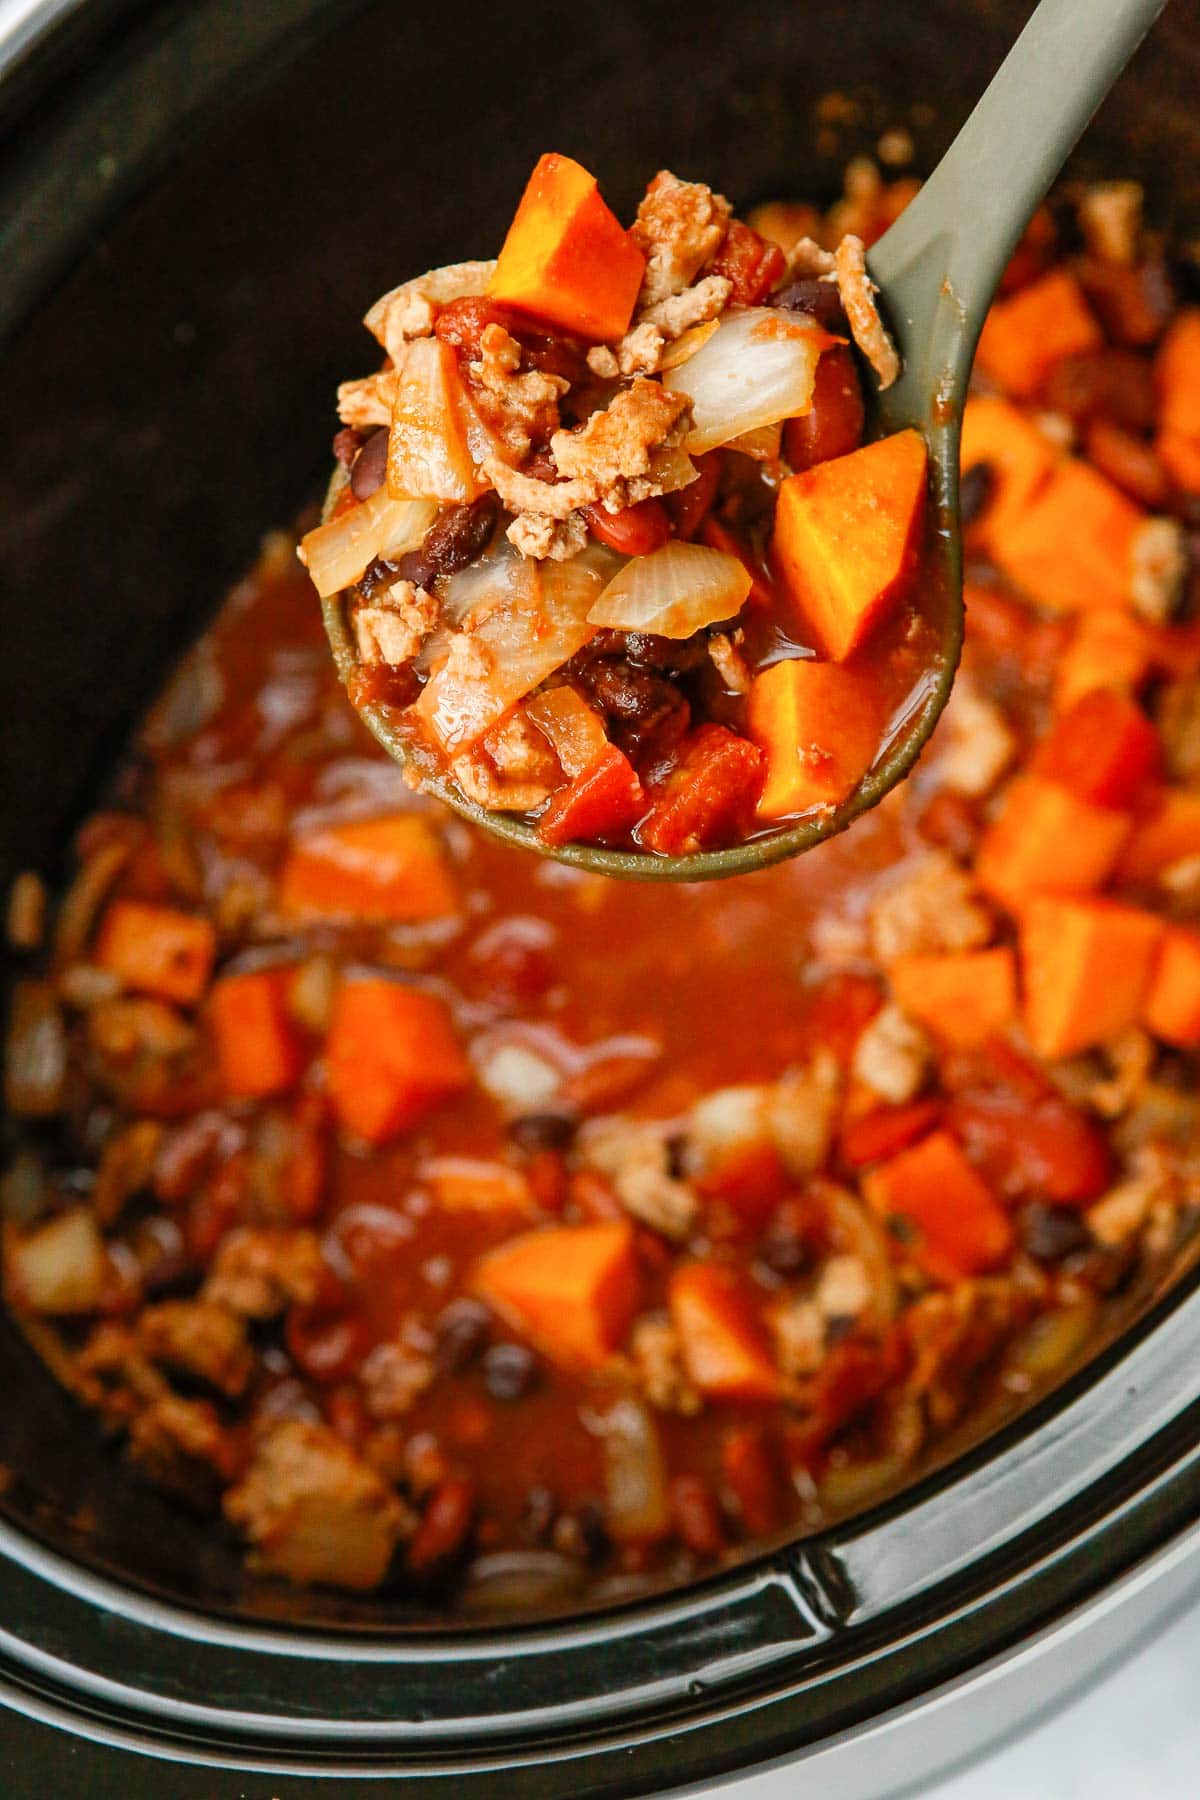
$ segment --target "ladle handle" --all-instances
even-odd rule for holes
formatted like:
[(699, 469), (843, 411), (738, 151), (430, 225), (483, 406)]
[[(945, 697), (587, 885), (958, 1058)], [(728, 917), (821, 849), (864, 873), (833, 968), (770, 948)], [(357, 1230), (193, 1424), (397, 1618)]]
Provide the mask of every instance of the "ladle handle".
[(957, 137), (915, 199), (870, 254), (871, 273), (887, 295), (901, 330), (923, 362), (921, 338), (934, 328), (937, 292), (952, 294), (968, 358), (1001, 273), (1026, 224), (1109, 89), (1165, 5), (1166, 0), (1042, 0)]

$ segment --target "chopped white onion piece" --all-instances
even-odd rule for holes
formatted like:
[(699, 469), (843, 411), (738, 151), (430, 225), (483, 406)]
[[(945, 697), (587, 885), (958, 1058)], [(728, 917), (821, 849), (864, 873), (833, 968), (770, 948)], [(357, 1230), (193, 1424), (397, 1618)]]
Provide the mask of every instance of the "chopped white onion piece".
[(823, 349), (833, 340), (810, 318), (772, 308), (751, 308), (728, 312), (707, 342), (686, 363), (664, 375), (664, 385), (691, 397), (693, 424), (683, 446), (694, 455), (715, 448), (756, 429), (810, 410), (817, 362)]
[(676, 639), (686, 638), (706, 626), (737, 615), (752, 586), (751, 574), (737, 557), (702, 545), (673, 541), (646, 556), (631, 559), (600, 596), (588, 615), (591, 625), (645, 632)]
[(439, 512), (436, 502), (392, 499), (383, 486), (367, 500), (340, 513), (304, 536), (299, 553), (322, 599), (355, 583), (373, 560), (381, 556), (395, 558), (418, 546)]
[(452, 347), (433, 336), (407, 344), (402, 362), (398, 363), (399, 377), (388, 442), (387, 489), (393, 498), (433, 499), (448, 503), (464, 503), (477, 497), (487, 485), (477, 475), (467, 433), (467, 406)]
[(562, 685), (539, 692), (526, 703), (526, 716), (549, 741), (564, 772), (571, 777), (579, 776), (598, 759), (609, 743), (601, 718), (571, 686)]
[(416, 708), (445, 752), (457, 752), (470, 747), (517, 702), (577, 653), (597, 631), (588, 614), (619, 564), (619, 557), (594, 543), (566, 562), (524, 562), (522, 572), (506, 570), (495, 594), (495, 605), (469, 634), (457, 633), (450, 637), (446, 659), (427, 683)]

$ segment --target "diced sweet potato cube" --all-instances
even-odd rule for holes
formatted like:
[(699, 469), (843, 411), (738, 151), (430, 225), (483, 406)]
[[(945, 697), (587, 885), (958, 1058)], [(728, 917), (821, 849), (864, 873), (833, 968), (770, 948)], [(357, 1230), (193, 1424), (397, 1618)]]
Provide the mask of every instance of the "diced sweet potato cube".
[(1085, 696), (1060, 715), (1027, 764), (1033, 772), (1064, 787), (1083, 800), (1097, 806), (1118, 809), (1131, 805), (1141, 787), (1160, 770), (1161, 745), (1157, 729), (1135, 701), (1111, 689), (1101, 689)]
[(1086, 694), (1105, 688), (1134, 692), (1143, 684), (1154, 664), (1156, 643), (1154, 633), (1132, 613), (1114, 609), (1081, 615), (1073, 637), (1058, 666), (1055, 681), (1055, 703), (1063, 712)]
[(454, 885), (436, 835), (427, 820), (415, 814), (402, 813), (324, 828), (298, 839), (288, 851), (279, 878), (279, 905), (288, 917), (304, 919), (346, 919), (368, 924), (393, 923), (438, 918), (454, 911), (457, 903)]
[(748, 699), (748, 732), (766, 757), (766, 781), (757, 807), (760, 818), (778, 818), (817, 806), (838, 804), (861, 780), (873, 764), (884, 729), (884, 701), (872, 672), (845, 664), (794, 659), (773, 664), (755, 676)]
[(1155, 362), (1155, 375), (1159, 398), (1159, 428), (1164, 433), (1200, 442), (1200, 307), (1189, 307), (1179, 313), (1164, 337)]
[(1040, 896), (1027, 905), (1021, 923), (1021, 956), (1027, 1034), (1036, 1052), (1046, 1058), (1065, 1058), (1112, 1040), (1138, 1021), (1165, 924), (1150, 912), (1104, 900)]
[(1023, 510), (1049, 475), (1057, 459), (1055, 450), (1026, 414), (1006, 400), (993, 396), (968, 397), (963, 414), (960, 456), (962, 473), (984, 464), (991, 474), (991, 489), (984, 513), (967, 528), (973, 539), (986, 546), (1002, 540), (1007, 524)]
[(585, 842), (621, 835), (630, 829), (647, 809), (649, 800), (631, 763), (616, 746), (608, 742), (593, 763), (553, 795), (538, 821), (538, 833), (546, 843), (558, 846), (574, 841)]
[(1171, 865), (1200, 855), (1200, 792), (1170, 787), (1140, 810), (1116, 870), (1117, 877), (1123, 884), (1154, 884)]
[(600, 1367), (621, 1347), (639, 1302), (639, 1276), (631, 1226), (623, 1219), (583, 1225), (553, 1226), (527, 1233), (501, 1245), (478, 1262), (473, 1281), (474, 1291), (517, 1329), (523, 1332), (550, 1360), (567, 1368), (588, 1369)]
[(216, 950), (214, 926), (208, 920), (170, 908), (129, 900), (117, 900), (107, 908), (92, 955), (96, 965), (116, 975), (125, 987), (186, 1005), (199, 999), (208, 985)]
[(1016, 1011), (1016, 963), (1011, 948), (996, 948), (953, 954), (911, 954), (898, 958), (888, 971), (893, 994), (902, 1010), (925, 1025), (941, 1040), (960, 1049), (981, 1046), (1009, 1023)]
[(224, 976), (215, 983), (209, 1000), (209, 1015), (222, 1087), (233, 1098), (260, 1098), (287, 1091), (299, 1079), (304, 1067), (304, 1051), (288, 1009), (288, 988), (294, 971), (287, 966)]
[(1158, 961), (1143, 1008), (1142, 1021), (1148, 1029), (1166, 1042), (1184, 1048), (1200, 1047), (1200, 932), (1181, 927), (1169, 927), (1162, 941)]
[(444, 1003), (430, 993), (383, 977), (344, 980), (336, 998), (326, 1050), (329, 1090), (337, 1118), (344, 1129), (376, 1146), (400, 1137), (440, 1103), (466, 1089), (471, 1076)]
[(758, 747), (720, 725), (709, 723), (700, 727), (685, 744), (683, 753), (638, 831), (642, 845), (661, 854), (683, 854), (719, 846), (738, 838), (752, 821), (763, 782), (763, 757)]
[(1177, 486), (1187, 494), (1200, 494), (1200, 437), (1190, 437), (1178, 432), (1163, 431), (1155, 441), (1156, 454)]
[(668, 1299), (686, 1370), (693, 1384), (712, 1397), (727, 1400), (771, 1400), (780, 1397), (782, 1378), (745, 1288), (733, 1271), (717, 1263), (695, 1262), (679, 1266), (671, 1277)]
[(977, 365), (1010, 396), (1025, 400), (1036, 396), (1055, 362), (1069, 355), (1101, 348), (1104, 337), (1073, 273), (1058, 267), (1013, 295), (993, 305), (985, 322), (976, 354)]
[(504, 243), (488, 292), (495, 298), (565, 332), (596, 341), (617, 340), (628, 327), (644, 273), (644, 257), (600, 196), (596, 179), (569, 157), (551, 153), (541, 156), (528, 183)]
[(772, 556), (782, 583), (824, 652), (834, 660), (844, 660), (897, 608), (912, 584), (918, 563), (927, 487), (927, 448), (919, 432), (906, 430), (795, 474), (783, 483), (778, 498)]
[(1039, 893), (1086, 893), (1102, 885), (1112, 871), (1131, 830), (1131, 821), (1125, 814), (1092, 805), (1055, 783), (1029, 773), (1011, 782), (1002, 812), (985, 833), (977, 859), (976, 874), (981, 887), (1011, 909), (1017, 909), (1029, 896)]
[(994, 547), (997, 560), (1013, 582), (1040, 603), (1066, 612), (1128, 606), (1133, 570), (1133, 542), (1143, 518), (1142, 511), (1108, 480), (1080, 459), (1067, 459), (1019, 515), (1011, 519)]
[(1014, 1248), (1015, 1236), (1010, 1219), (950, 1133), (939, 1129), (865, 1175), (862, 1189), (870, 1207), (884, 1220), (892, 1221), (901, 1243), (934, 1280), (950, 1283), (1000, 1267)]

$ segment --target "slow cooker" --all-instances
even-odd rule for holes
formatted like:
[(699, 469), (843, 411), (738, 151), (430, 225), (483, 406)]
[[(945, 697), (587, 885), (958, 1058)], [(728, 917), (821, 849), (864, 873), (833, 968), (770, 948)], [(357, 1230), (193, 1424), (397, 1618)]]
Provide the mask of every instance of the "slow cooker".
[[(1, 451), (0, 874), (31, 866), (48, 872), (137, 711), (267, 529), (316, 493), (327, 455), (329, 393), (360, 352), (352, 321), (397, 267), (431, 267), (492, 238), (524, 171), (547, 144), (599, 168), (621, 210), (659, 165), (715, 172), (738, 201), (834, 189), (845, 161), (896, 122), (913, 131), (923, 166), (935, 161), (1031, 8), (1004, 0), (927, 0), (920, 7), (615, 0), (588, 15), (560, 0), (437, 9), (346, 0), (19, 1), (0, 8), (0, 350), (6, 427)], [(1160, 1291), (1138, 1295), (1102, 1351), (1036, 1406), (945, 1460), (891, 1502), (819, 1536), (780, 1545), (696, 1586), (569, 1618), (478, 1627), (398, 1614), (387, 1602), (257, 1589), (212, 1531), (135, 1486), (6, 1320), (0, 1327), (0, 1756), (9, 1792), (194, 1797), (389, 1794), (404, 1780), (436, 1795), (618, 1795), (690, 1787), (795, 1759), (827, 1796), (894, 1794), (980, 1746), (1084, 1678), (1200, 1583), (1200, 1275), (1187, 1257)], [(1178, 233), (1198, 226), (1200, 6), (1176, 0), (1086, 139), (1076, 169), (1141, 177), (1157, 217)]]

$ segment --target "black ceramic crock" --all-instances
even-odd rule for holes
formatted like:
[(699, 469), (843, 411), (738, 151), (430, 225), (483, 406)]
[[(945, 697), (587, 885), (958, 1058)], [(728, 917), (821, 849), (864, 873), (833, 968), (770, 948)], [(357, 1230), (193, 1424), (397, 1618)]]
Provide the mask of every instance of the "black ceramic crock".
[[(270, 525), (288, 521), (324, 475), (333, 382), (370, 360), (355, 318), (396, 275), (489, 247), (535, 155), (552, 145), (597, 168), (622, 212), (659, 165), (715, 179), (742, 204), (778, 192), (833, 193), (843, 161), (892, 123), (910, 123), (927, 166), (952, 133), (1030, 8), (997, 0), (828, 1), (607, 0), (602, 8), (464, 1), (446, 8), (308, 0), (28, 3), (1, 8), (0, 216), (0, 882), (30, 864), (53, 874), (63, 844), (136, 712)], [(1200, 1290), (1184, 1267), (1094, 1361), (1033, 1410), (859, 1521), (767, 1553), (697, 1587), (561, 1622), (450, 1628), (382, 1602), (248, 1588), (232, 1547), (132, 1484), (5, 1321), (0, 1328), (0, 1791), (201, 1800), (398, 1793), (403, 1780), (432, 1795), (602, 1796), (689, 1786), (799, 1757), (826, 1797), (898, 1793), (1046, 1703), (1185, 1596), (1200, 1577)], [(1077, 167), (1143, 177), (1162, 222), (1196, 232), (1198, 6), (1177, 0), (1085, 142)]]

